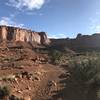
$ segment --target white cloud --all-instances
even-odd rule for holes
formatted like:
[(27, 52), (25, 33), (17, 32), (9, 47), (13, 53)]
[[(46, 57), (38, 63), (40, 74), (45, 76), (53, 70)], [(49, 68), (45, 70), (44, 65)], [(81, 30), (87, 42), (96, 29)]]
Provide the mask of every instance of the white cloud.
[(40, 9), (42, 7), (45, 2), (45, 0), (8, 0), (8, 3), (5, 3), (8, 5), (16, 8), (20, 10), (22, 10), (27, 9), (27, 10)]
[(13, 21), (12, 20), (11, 18), (7, 17), (2, 17), (0, 20), (0, 25), (15, 26), (18, 27), (24, 27), (24, 24), (20, 24)]
[(53, 34), (49, 35), (49, 38), (56, 38), (54, 39), (62, 38), (66, 38), (68, 36), (65, 34), (63, 34), (59, 33), (61, 34), (57, 34), (53, 35), (55, 34), (51, 35)]
[(95, 16), (90, 18), (90, 23), (89, 27), (91, 32), (93, 33), (97, 33), (100, 32), (100, 20), (99, 15), (100, 17), (100, 12), (96, 12)]
[(44, 14), (45, 13), (40, 13), (32, 12), (28, 12), (25, 14), (30, 15), (39, 16), (43, 16)]
[(8, 25), (8, 21), (10, 20), (6, 17), (2, 17), (2, 19), (0, 21), (0, 25)]
[(92, 33), (98, 33), (99, 32), (100, 34), (100, 24), (95, 24), (90, 26), (90, 31), (91, 29)]
[(91, 24), (94, 24), (98, 22), (98, 18), (96, 17), (97, 18), (92, 18), (92, 17), (88, 20), (90, 20)]
[(100, 25), (99, 25), (95, 27), (96, 31), (96, 32), (100, 32)]
[(95, 33), (100, 33), (100, 25), (93, 25), (95, 26), (91, 29), (93, 29)]
[(98, 11), (97, 10), (96, 15), (100, 15), (100, 11)]

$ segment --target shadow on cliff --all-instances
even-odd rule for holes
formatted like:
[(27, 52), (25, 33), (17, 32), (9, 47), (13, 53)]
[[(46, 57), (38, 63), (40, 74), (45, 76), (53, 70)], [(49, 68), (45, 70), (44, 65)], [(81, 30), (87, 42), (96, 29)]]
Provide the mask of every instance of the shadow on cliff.
[[(55, 100), (100, 100), (100, 95), (99, 97), (98, 99), (97, 92), (99, 88), (100, 90), (100, 87), (97, 87), (97, 86), (89, 88), (89, 90), (88, 88), (83, 86), (78, 83), (77, 82), (74, 78), (73, 80), (73, 77), (70, 76), (69, 78), (68, 74), (67, 76), (68, 72), (66, 72), (65, 75), (61, 75), (58, 77), (62, 80), (59, 81), (59, 83), (62, 87), (62, 89), (58, 91), (53, 91), (54, 94), (56, 94), (52, 96), (52, 99)], [(61, 66), (67, 71), (68, 70), (69, 70), (67, 66)], [(88, 92), (87, 91), (88, 89)]]

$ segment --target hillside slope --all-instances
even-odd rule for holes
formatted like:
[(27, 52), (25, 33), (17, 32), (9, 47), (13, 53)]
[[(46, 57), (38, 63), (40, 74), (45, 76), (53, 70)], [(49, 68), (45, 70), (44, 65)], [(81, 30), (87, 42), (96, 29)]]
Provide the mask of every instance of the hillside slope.
[(81, 51), (91, 51), (95, 50), (99, 51), (100, 49), (100, 34), (94, 34), (92, 35), (78, 35), (76, 38), (72, 39), (66, 38), (68, 39), (51, 39), (51, 47), (58, 48), (58, 49), (63, 48), (67, 48), (65, 47), (72, 49), (70, 50)]

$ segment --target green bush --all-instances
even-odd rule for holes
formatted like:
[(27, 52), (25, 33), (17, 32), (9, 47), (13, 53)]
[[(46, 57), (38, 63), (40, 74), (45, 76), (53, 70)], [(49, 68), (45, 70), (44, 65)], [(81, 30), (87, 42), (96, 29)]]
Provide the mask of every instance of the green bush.
[(61, 56), (62, 56), (62, 53), (60, 51), (56, 50), (52, 50), (50, 53), (51, 59), (54, 64), (59, 64)]
[(6, 97), (7, 96), (9, 96), (10, 92), (9, 88), (6, 86), (0, 86), (0, 99), (2, 99)]
[(72, 75), (78, 82), (82, 82), (81, 83), (90, 85), (91, 84), (99, 84), (100, 80), (100, 70), (99, 65), (100, 67), (100, 62), (99, 58), (97, 59), (88, 59), (81, 61), (76, 61), (78, 60), (74, 61), (71, 61), (71, 63), (69, 65), (71, 69), (72, 73)]

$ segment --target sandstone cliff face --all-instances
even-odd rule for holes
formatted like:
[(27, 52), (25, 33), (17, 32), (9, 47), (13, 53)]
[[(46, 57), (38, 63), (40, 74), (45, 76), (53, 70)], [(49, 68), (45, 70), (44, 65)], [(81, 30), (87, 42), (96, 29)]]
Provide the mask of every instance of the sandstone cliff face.
[[(7, 27), (2, 27), (1, 32), (1, 40), (6, 40), (7, 39), (6, 35), (7, 37)], [(3, 34), (2, 35), (2, 33), (3, 33)]]
[(18, 42), (19, 41), (24, 42), (28, 42), (33, 43), (40, 44), (44, 45), (42, 44), (46, 44), (46, 45), (50, 43), (50, 41), (47, 37), (46, 33), (44, 32), (36, 32), (29, 30), (24, 29), (15, 27), (4, 26), (0, 26), (0, 41), (2, 42), (3, 41), (7, 41)]

